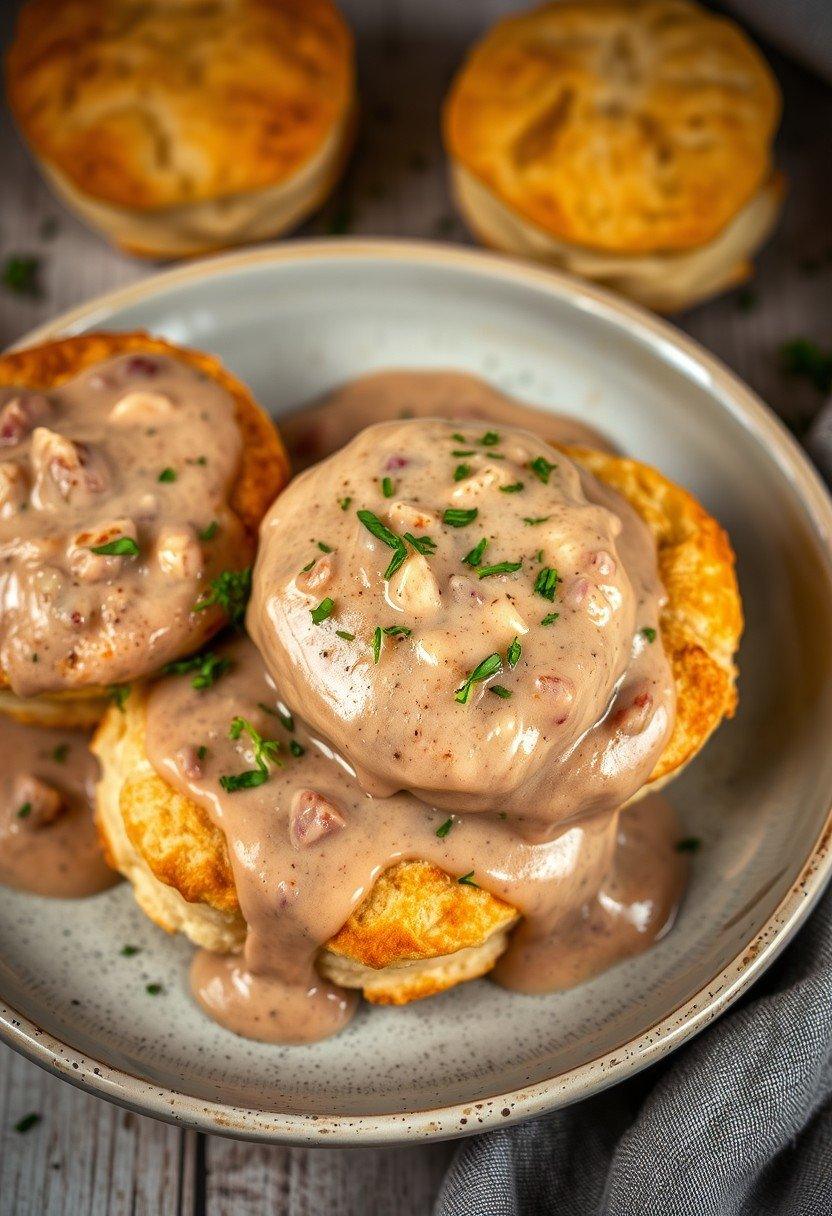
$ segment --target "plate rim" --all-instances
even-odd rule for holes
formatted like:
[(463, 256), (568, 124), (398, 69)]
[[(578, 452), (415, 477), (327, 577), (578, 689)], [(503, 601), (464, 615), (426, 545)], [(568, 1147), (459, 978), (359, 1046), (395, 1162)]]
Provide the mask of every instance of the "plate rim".
[[(0, 1039), (28, 1059), (80, 1088), (135, 1111), (203, 1132), (265, 1142), (304, 1145), (384, 1145), (455, 1138), (510, 1124), (563, 1107), (631, 1076), (692, 1038), (725, 1011), (777, 957), (814, 907), (832, 873), (832, 790), (825, 819), (795, 881), (760, 930), (696, 993), (647, 1029), (612, 1050), (551, 1078), (502, 1094), (443, 1107), (401, 1113), (342, 1115), (286, 1114), (193, 1097), (158, 1085), (79, 1052), (0, 1000)], [(27, 332), (11, 349), (52, 339), (87, 325), (100, 325), (106, 315), (182, 284), (204, 280), (220, 281), (224, 275), (260, 266), (309, 261), (374, 259), (454, 268), (536, 290), (606, 320), (657, 356), (694, 376), (745, 429), (764, 444), (801, 504), (826, 560), (827, 577), (832, 580), (832, 504), (821, 479), (794, 438), (762, 400), (715, 356), (667, 321), (610, 292), (557, 271), (482, 250), (425, 241), (355, 237), (288, 241), (199, 259), (157, 273), (98, 296)]]

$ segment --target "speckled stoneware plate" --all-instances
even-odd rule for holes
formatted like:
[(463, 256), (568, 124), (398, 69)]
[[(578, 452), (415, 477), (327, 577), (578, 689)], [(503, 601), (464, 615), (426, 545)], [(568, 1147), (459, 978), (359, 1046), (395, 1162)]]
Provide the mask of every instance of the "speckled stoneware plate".
[[(737, 550), (748, 623), (741, 654), (741, 708), (671, 791), (686, 831), (703, 839), (678, 923), (656, 948), (572, 992), (542, 997), (515, 996), (483, 980), (401, 1010), (365, 1007), (341, 1037), (311, 1046), (280, 1049), (240, 1040), (207, 1020), (186, 995), (190, 946), (158, 931), (138, 912), (126, 885), (74, 906), (0, 891), (0, 1014), (4, 1039), (30, 1058), (96, 1093), (154, 1115), (217, 1132), (267, 1140), (322, 1143), (392, 1142), (453, 1136), (509, 1123), (576, 1100), (624, 1078), (681, 1044), (724, 1010), (768, 965), (808, 913), (832, 866), (829, 840), (832, 793), (832, 575), (829, 546), (832, 506), (794, 442), (759, 401), (720, 364), (672, 327), (592, 287), (481, 253), (430, 245), (346, 241), (279, 246), (188, 265), (92, 303), (32, 335), (38, 339), (100, 327), (141, 328), (218, 353), (279, 418), (283, 411), (356, 373), (389, 366), (454, 367), (473, 371), (520, 398), (581, 416), (694, 492), (728, 528)], [(143, 947), (133, 959), (119, 955), (125, 941)], [(163, 996), (145, 994), (150, 981), (164, 982)]]

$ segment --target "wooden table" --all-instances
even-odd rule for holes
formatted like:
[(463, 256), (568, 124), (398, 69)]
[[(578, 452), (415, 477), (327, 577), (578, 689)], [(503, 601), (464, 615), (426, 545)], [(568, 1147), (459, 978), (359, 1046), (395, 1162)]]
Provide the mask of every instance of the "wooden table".
[[(65, 1085), (0, 1046), (0, 1216), (179, 1216), (250, 1216), (265, 1212), (298, 1216), (337, 1213), (341, 1216), (422, 1216), (430, 1210), (453, 1146), (350, 1150), (259, 1147), (188, 1132), (119, 1109)], [(466, 241), (448, 199), (438, 134), (438, 104), (464, 44), (498, 12), (513, 6), (497, 0), (459, 6), (438, 0), (343, 0), (342, 5), (359, 31), (363, 126), (357, 154), (343, 189), (301, 235), (346, 232)], [(832, 89), (772, 53), (787, 101), (778, 160), (789, 178), (789, 199), (780, 231), (761, 257), (753, 291), (733, 294), (677, 318), (682, 327), (718, 354), (799, 430), (820, 403), (816, 390), (781, 373), (779, 351), (782, 342), (797, 335), (832, 344), (832, 154)], [(0, 289), (0, 348), (12, 342), (35, 325), (92, 296), (142, 277), (156, 268), (116, 253), (62, 209), (50, 194), (15, 136), (7, 115), (0, 115), (0, 262), (13, 253), (39, 256), (42, 295), (31, 299)], [(38, 1112), (43, 1120), (24, 1134), (13, 1126), (29, 1112)], [(9, 12), (0, 17), (8, 37)]]

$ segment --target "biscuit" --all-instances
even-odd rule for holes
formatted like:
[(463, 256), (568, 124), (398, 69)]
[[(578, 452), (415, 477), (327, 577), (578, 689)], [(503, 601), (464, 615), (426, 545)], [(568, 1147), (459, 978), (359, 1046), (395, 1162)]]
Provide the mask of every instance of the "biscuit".
[(350, 149), (355, 122), (353, 49), (350, 31), (330, 0), (230, 0), (222, 4), (133, 5), (123, 0), (30, 0), (22, 9), (7, 61), (7, 93), (14, 117), (53, 185), (70, 206), (119, 245), (141, 256), (174, 258), (275, 235), (300, 222), (324, 200), (340, 174)]

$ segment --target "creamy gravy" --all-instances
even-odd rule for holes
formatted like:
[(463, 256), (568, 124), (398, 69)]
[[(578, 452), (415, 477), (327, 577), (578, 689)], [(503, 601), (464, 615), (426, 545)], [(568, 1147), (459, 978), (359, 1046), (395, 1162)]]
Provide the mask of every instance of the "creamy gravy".
[[(209, 377), (170, 356), (137, 353), (110, 359), (55, 388), (42, 391), (0, 386), (0, 667), (19, 696), (137, 679), (201, 643), (217, 625), (216, 609), (194, 614), (194, 606), (210, 580), (225, 568), (240, 569), (250, 557), (242, 526), (227, 506), (229, 489), (239, 463), (241, 440), (231, 396)], [(114, 543), (128, 552), (102, 555), (92, 549)]]
[(91, 815), (97, 764), (88, 747), (89, 736), (86, 732), (54, 730), (19, 724), (5, 717), (0, 720), (0, 884), (36, 894), (61, 898), (76, 898), (92, 895), (111, 886), (118, 878), (104, 861)]
[[(515, 906), (526, 918), (501, 967), (501, 983), (526, 991), (565, 986), (647, 946), (667, 927), (681, 890), (681, 865), (671, 846), (677, 835), (671, 812), (653, 798), (620, 815), (614, 810), (557, 829), (542, 843), (528, 837), (526, 820), (507, 821), (488, 814), (453, 816), (453, 827), (443, 838), (436, 835), (448, 814), (405, 793), (378, 800), (363, 793), (348, 765), (296, 718), (289, 729), (281, 717), (289, 711), (251, 642), (239, 637), (221, 648), (232, 664), (211, 689), (196, 691), (187, 676), (170, 677), (153, 686), (147, 702), (147, 751), (152, 764), (165, 780), (199, 804), (223, 832), (248, 933), (242, 958), (198, 953), (192, 969), (192, 988), (200, 1004), (224, 1026), (248, 1037), (277, 1042), (312, 1041), (337, 1032), (351, 1016), (355, 997), (319, 978), (314, 959), (387, 867), (403, 859), (426, 859), (456, 877), (472, 874), (472, 881)], [(244, 727), (236, 740), (228, 737), (238, 716), (280, 747), (262, 785), (228, 792), (219, 777), (257, 771), (251, 736)]]
[[(455, 811), (496, 811), (537, 819), (543, 836), (555, 822), (621, 806), (642, 787), (669, 737), (675, 710), (675, 687), (657, 629), (664, 595), (657, 572), (655, 543), (645, 524), (620, 496), (526, 430), (426, 419), (380, 423), (365, 429), (342, 450), (296, 478), (272, 506), (262, 526), (247, 622), (250, 633), (294, 709), (351, 761), (364, 790), (381, 797), (405, 788), (429, 803)], [(394, 572), (387, 569), (398, 543), (403, 560)]]
[(344, 384), (321, 399), (308, 404), (280, 419), (280, 428), (296, 473), (338, 451), (367, 426), (383, 421), (424, 417), (465, 420), (473, 419), (530, 430), (549, 443), (580, 445), (603, 451), (616, 451), (611, 441), (595, 428), (576, 418), (535, 408), (506, 395), (478, 377), (462, 372), (397, 369), (371, 373)]

